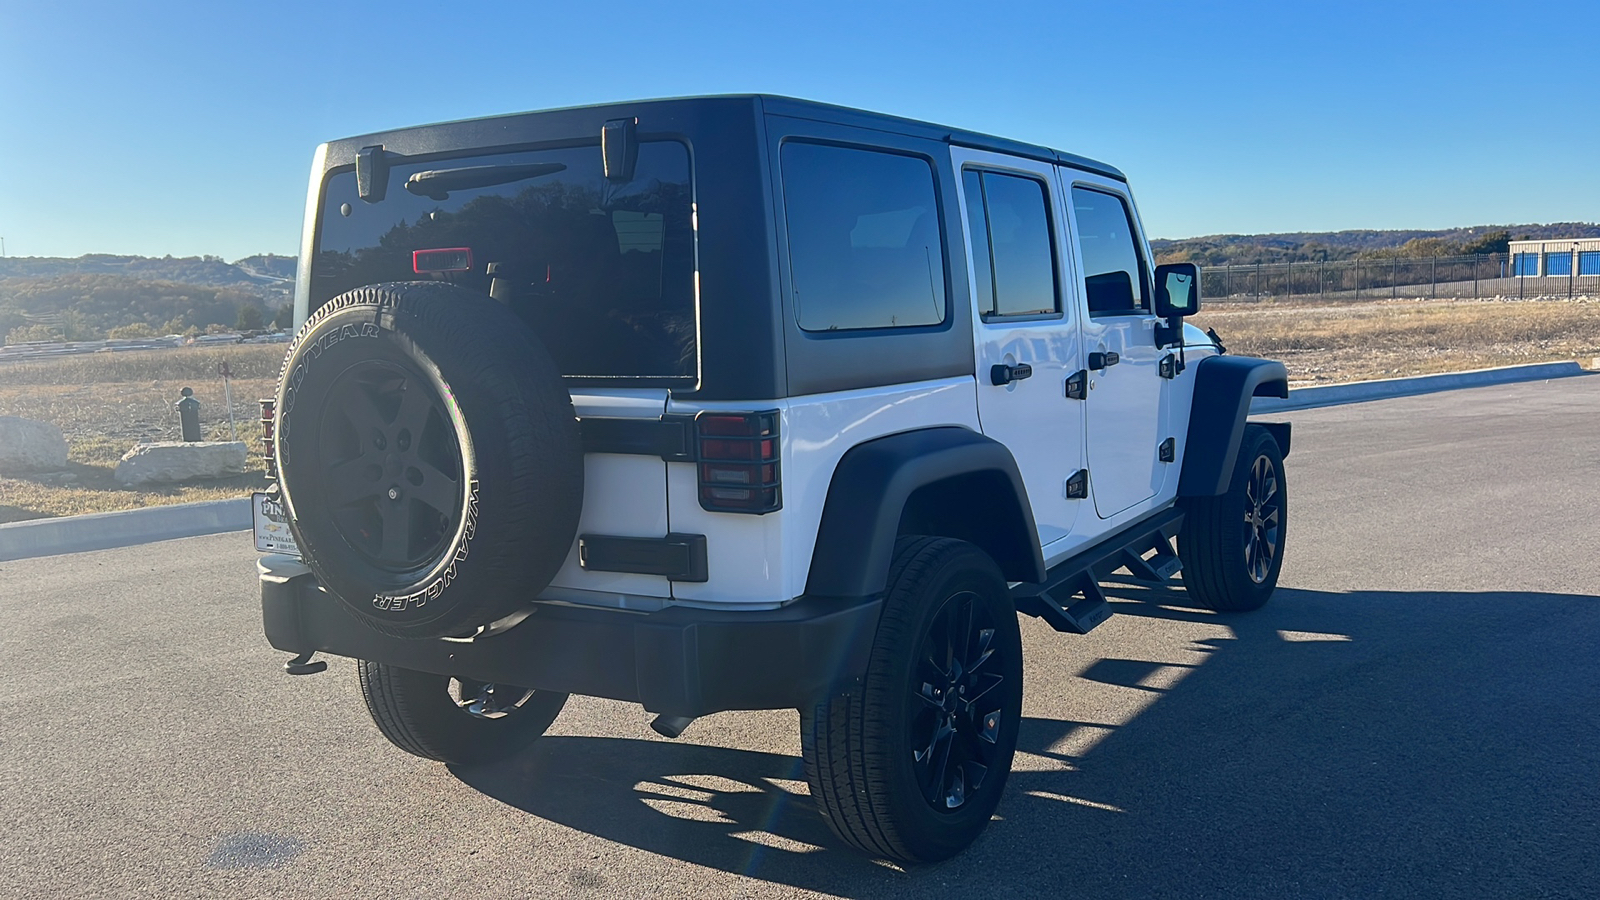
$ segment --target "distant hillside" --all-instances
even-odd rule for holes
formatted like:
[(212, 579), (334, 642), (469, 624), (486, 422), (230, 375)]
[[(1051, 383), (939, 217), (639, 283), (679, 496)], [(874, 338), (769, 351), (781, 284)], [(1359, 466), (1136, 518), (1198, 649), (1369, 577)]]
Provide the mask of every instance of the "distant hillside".
[(276, 319), (287, 323), (296, 263), (294, 256), (258, 255), (230, 264), (216, 257), (156, 258), (91, 254), (74, 259), (22, 257), (0, 258), (0, 339), (10, 342), (57, 339), (82, 340), (102, 338), (115, 329), (162, 334), (202, 331), (210, 327), (260, 328)]
[(132, 279), (218, 286), (246, 285), (273, 288), (293, 279), (296, 261), (294, 257), (271, 255), (251, 256), (232, 264), (213, 256), (175, 258), (170, 256), (159, 258), (102, 254), (90, 254), (75, 258), (29, 257), (0, 258), (0, 281), (15, 278), (39, 279), (71, 275), (101, 274), (125, 276)]
[(1550, 224), (1491, 225), (1439, 230), (1360, 230), (1320, 233), (1290, 233), (1251, 235), (1215, 235), (1175, 240), (1161, 239), (1150, 241), (1159, 262), (1191, 261), (1210, 266), (1347, 259), (1357, 257), (1421, 257), (1503, 252), (1508, 239), (1600, 238), (1600, 223), (1554, 223)]

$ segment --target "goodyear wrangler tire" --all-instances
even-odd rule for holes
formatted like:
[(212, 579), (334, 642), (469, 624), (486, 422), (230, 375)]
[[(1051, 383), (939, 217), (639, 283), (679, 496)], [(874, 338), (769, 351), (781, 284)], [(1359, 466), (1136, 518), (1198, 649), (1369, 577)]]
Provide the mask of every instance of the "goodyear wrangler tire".
[(1287, 519), (1287, 490), (1282, 452), (1271, 433), (1257, 425), (1246, 426), (1228, 491), (1217, 497), (1191, 497), (1185, 505), (1185, 517), (1178, 536), (1178, 552), (1183, 564), (1183, 580), (1190, 595), (1203, 606), (1218, 611), (1250, 611), (1262, 607), (1273, 594), (1282, 568)]
[(277, 394), (276, 453), (280, 486), (293, 533), (318, 581), (358, 618), (387, 635), (420, 638), (460, 634), (510, 613), (549, 583), (569, 552), (582, 502), (583, 473), (580, 437), (569, 396), (547, 351), (513, 313), (486, 296), (440, 282), (376, 284), (346, 293), (326, 304), (304, 325), (289, 348)]
[(801, 747), (808, 783), (820, 813), (837, 837), (868, 854), (908, 862), (936, 862), (955, 855), (979, 837), (997, 808), (1008, 777), (1022, 719), (1023, 673), (1020, 631), (1006, 581), (990, 556), (972, 544), (948, 538), (904, 535), (897, 540), (883, 608), (862, 684), (801, 711)]

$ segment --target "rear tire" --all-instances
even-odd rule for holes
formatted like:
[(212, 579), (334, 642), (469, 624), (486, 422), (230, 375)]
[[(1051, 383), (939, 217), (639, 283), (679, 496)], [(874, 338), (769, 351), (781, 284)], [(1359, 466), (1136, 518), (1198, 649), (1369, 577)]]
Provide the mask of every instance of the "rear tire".
[[(358, 661), (358, 678), (367, 708), (379, 730), (396, 747), (423, 758), (453, 764), (476, 764), (494, 761), (518, 753), (543, 734), (553, 722), (568, 698), (566, 694), (466, 681), (368, 661)], [(468, 710), (472, 700), (480, 701), (476, 712)]]
[(910, 862), (930, 862), (949, 858), (968, 846), (986, 827), (1002, 796), (1014, 753), (1021, 716), (1022, 676), (1020, 631), (1006, 583), (991, 557), (971, 544), (947, 538), (907, 537), (898, 541), (886, 597), (863, 683), (852, 693), (834, 696), (801, 713), (802, 749), (810, 791), (829, 827), (846, 843), (874, 856)]
[(1183, 581), (1192, 597), (1207, 608), (1220, 611), (1251, 611), (1265, 605), (1276, 587), (1282, 565), (1287, 518), (1286, 487), (1282, 454), (1276, 441), (1266, 429), (1247, 424), (1228, 491), (1219, 496), (1192, 498), (1186, 503), (1185, 518), (1178, 537), (1179, 556), (1183, 564)]

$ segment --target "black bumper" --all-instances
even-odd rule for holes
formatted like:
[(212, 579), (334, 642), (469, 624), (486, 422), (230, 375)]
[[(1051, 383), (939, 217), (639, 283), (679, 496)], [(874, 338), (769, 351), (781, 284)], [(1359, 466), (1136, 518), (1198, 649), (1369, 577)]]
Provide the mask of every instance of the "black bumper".
[(534, 614), (504, 633), (471, 641), (400, 639), (377, 633), (353, 617), (307, 573), (290, 577), (262, 575), (264, 633), (273, 647), (292, 653), (316, 651), (471, 679), (641, 703), (650, 712), (693, 717), (728, 710), (800, 708), (856, 682), (865, 670), (881, 606), (879, 598), (802, 598), (778, 610), (729, 612), (673, 607), (652, 614), (536, 603)]

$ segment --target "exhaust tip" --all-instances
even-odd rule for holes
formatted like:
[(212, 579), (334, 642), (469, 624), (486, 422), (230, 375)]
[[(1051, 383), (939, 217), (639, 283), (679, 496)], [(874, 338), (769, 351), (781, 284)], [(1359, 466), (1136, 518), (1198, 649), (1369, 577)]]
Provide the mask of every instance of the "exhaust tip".
[(657, 733), (669, 739), (677, 739), (687, 727), (695, 721), (694, 717), (668, 715), (664, 714), (657, 716), (649, 725)]

